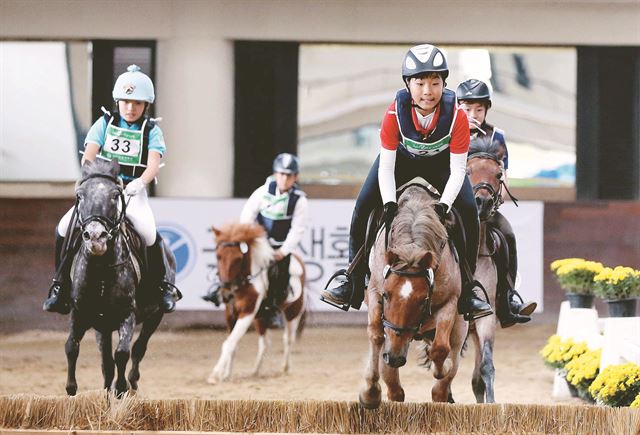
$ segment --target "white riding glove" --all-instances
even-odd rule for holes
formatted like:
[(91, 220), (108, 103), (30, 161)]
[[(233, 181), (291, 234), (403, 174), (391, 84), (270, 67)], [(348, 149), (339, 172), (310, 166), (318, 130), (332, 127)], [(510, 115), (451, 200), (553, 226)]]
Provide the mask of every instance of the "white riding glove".
[(137, 195), (143, 191), (146, 187), (146, 185), (142, 179), (138, 178), (132, 181), (126, 186), (125, 190), (125, 194), (129, 196), (133, 196)]

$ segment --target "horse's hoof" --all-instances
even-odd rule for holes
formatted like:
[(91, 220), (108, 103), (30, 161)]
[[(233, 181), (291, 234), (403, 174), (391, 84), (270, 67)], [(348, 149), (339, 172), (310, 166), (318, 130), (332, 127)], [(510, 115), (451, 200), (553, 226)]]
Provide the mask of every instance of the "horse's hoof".
[(209, 384), (215, 385), (219, 383), (219, 381), (217, 377), (212, 375), (207, 378), (206, 382)]
[(373, 386), (368, 389), (364, 389), (360, 392), (359, 397), (359, 402), (362, 407), (366, 409), (376, 409), (380, 406), (381, 400), (381, 388), (378, 386)]
[(75, 396), (77, 392), (77, 386), (67, 386), (66, 389), (67, 394), (70, 396)]

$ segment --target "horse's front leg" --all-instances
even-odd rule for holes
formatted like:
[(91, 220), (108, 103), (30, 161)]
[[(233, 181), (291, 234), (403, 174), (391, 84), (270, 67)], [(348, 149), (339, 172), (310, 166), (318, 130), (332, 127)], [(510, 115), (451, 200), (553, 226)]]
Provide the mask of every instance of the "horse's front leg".
[(454, 303), (447, 303), (436, 313), (436, 330), (434, 340), (429, 351), (429, 356), (434, 364), (434, 378), (439, 379), (444, 378), (452, 367), (453, 363), (449, 355), (451, 350), (450, 337), (457, 315), (457, 309)]
[(381, 312), (380, 297), (374, 291), (370, 291), (368, 295), (369, 299), (369, 307), (368, 326), (367, 330), (369, 339), (369, 352), (365, 374), (365, 386), (361, 391), (359, 395), (359, 401), (362, 406), (367, 409), (373, 409), (378, 408), (381, 402), (381, 388), (379, 382), (379, 367), (381, 360), (381, 350), (384, 343), (384, 333), (381, 318)]
[(125, 377), (126, 366), (130, 356), (130, 351), (132, 338), (135, 325), (135, 316), (133, 311), (123, 322), (118, 330), (119, 340), (114, 357), (117, 370), (117, 376), (115, 384), (115, 390), (118, 397), (120, 397), (127, 392), (128, 388), (126, 376)]
[(104, 383), (102, 388), (109, 389), (111, 386), (114, 378), (115, 368), (114, 360), (112, 354), (112, 335), (111, 331), (103, 333), (97, 330), (95, 332), (97, 345), (101, 355), (102, 363), (102, 370)]
[(475, 321), (475, 331), (472, 335), (474, 340), (474, 346), (476, 350), (475, 365), (472, 380), (472, 386), (474, 394), (478, 403), (495, 403), (494, 390), (495, 369), (493, 363), (493, 347), (495, 336), (496, 319), (494, 314)]
[(294, 294), (301, 294), (297, 300), (286, 306), (283, 310), (283, 315), (285, 319), (285, 324), (283, 336), (283, 350), (282, 373), (288, 373), (290, 366), (290, 358), (292, 347), (296, 340), (299, 326), (305, 312), (305, 299), (303, 283), (301, 276), (292, 274), (290, 281), (290, 285)]
[[(232, 368), (232, 359), (239, 341), (245, 334), (255, 317), (255, 310), (249, 313), (240, 313), (238, 318), (229, 336), (222, 345), (221, 350), (221, 354), (218, 361), (207, 380), (208, 383), (214, 384), (226, 380), (230, 377)], [(257, 300), (256, 305), (259, 306), (261, 300)]]
[(265, 354), (270, 344), (270, 341), (267, 335), (267, 329), (264, 322), (262, 320), (255, 318), (254, 321), (254, 326), (259, 337), (258, 342), (258, 351), (254, 367), (252, 374), (254, 376), (258, 376), (262, 363), (263, 363)]
[[(437, 379), (432, 388), (432, 400), (435, 402), (448, 402), (453, 403), (454, 401), (451, 391), (451, 384), (454, 378), (457, 373), (461, 357), (460, 355), (468, 329), (468, 323), (463, 319), (461, 315), (457, 315), (457, 309), (453, 318), (449, 336), (445, 337), (450, 345), (450, 349), (443, 364), (440, 365), (442, 377), (438, 378), (434, 375)], [(436, 331), (436, 340), (438, 337), (438, 331)], [(436, 365), (436, 370), (438, 369), (438, 365)]]
[(65, 352), (67, 357), (68, 367), (68, 373), (66, 385), (66, 390), (68, 395), (73, 396), (77, 393), (77, 383), (75, 374), (76, 370), (76, 364), (79, 353), (79, 348), (80, 342), (88, 328), (78, 320), (74, 310), (71, 313), (71, 326), (69, 335), (65, 345)]
[(139, 335), (133, 345), (131, 354), (132, 366), (128, 376), (128, 380), (133, 391), (138, 389), (138, 382), (140, 378), (139, 365), (146, 352), (148, 343), (151, 336), (155, 331), (163, 318), (163, 311), (158, 310), (143, 322)]
[(389, 400), (394, 401), (400, 402), (404, 402), (405, 396), (405, 392), (401, 385), (400, 381), (399, 372), (399, 368), (395, 368), (390, 366), (381, 359), (380, 360), (380, 368), (382, 377), (387, 387), (387, 396)]

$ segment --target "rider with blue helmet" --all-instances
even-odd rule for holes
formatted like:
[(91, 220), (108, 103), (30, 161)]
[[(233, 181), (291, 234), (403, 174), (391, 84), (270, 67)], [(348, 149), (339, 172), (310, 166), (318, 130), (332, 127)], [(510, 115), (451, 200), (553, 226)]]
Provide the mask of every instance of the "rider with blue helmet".
[[(117, 159), (121, 169), (120, 176), (125, 186), (125, 194), (130, 197), (127, 209), (127, 216), (147, 247), (147, 259), (150, 264), (149, 270), (158, 275), (162, 294), (161, 307), (165, 312), (173, 312), (176, 302), (181, 297), (180, 292), (171, 284), (166, 276), (167, 270), (167, 261), (161, 236), (157, 233), (155, 220), (148, 200), (146, 186), (155, 179), (160, 167), (160, 162), (166, 150), (163, 134), (156, 121), (147, 115), (149, 107), (155, 100), (154, 86), (150, 78), (136, 65), (132, 65), (116, 79), (112, 94), (117, 107), (112, 113), (103, 109), (104, 113), (91, 127), (86, 137), (83, 163), (92, 162), (97, 158), (109, 160)], [(70, 265), (73, 255), (66, 255), (62, 252), (68, 227), (73, 213), (73, 207), (61, 218), (56, 231), (56, 275), (49, 290), (49, 296), (42, 307), (46, 311), (67, 314), (71, 308), (69, 275)]]

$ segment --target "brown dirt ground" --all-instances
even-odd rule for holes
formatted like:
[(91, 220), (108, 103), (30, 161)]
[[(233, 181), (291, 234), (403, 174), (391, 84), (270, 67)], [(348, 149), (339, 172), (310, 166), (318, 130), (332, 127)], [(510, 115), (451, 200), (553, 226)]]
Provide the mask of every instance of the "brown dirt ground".
[[(211, 330), (162, 331), (152, 337), (146, 357), (142, 364), (139, 394), (147, 398), (179, 398), (289, 400), (322, 399), (355, 401), (362, 385), (367, 346), (366, 329), (362, 327), (307, 328), (294, 349), (291, 372), (285, 376), (279, 372), (282, 348), (280, 331), (269, 331), (272, 346), (267, 354), (261, 375), (254, 377), (249, 376), (257, 348), (257, 335), (251, 331), (243, 338), (237, 351), (232, 378), (228, 383), (210, 386), (205, 381), (219, 354), (221, 344), (227, 334), (223, 331)], [(496, 384), (497, 402), (549, 404), (555, 403), (551, 396), (553, 372), (544, 366), (538, 354), (549, 335), (554, 334), (555, 324), (537, 322), (498, 331), (495, 348)], [(66, 360), (64, 349), (66, 333), (45, 331), (29, 331), (13, 334), (0, 334), (0, 394), (32, 393), (46, 395), (63, 395), (66, 375)], [(430, 390), (433, 380), (432, 374), (417, 364), (418, 352), (413, 344), (407, 365), (400, 370), (408, 402), (430, 401)], [(103, 382), (93, 333), (87, 333), (81, 345), (77, 374), (79, 391), (98, 390)], [(458, 403), (476, 403), (471, 388), (471, 375), (474, 363), (473, 348), (471, 343), (452, 388), (454, 397)]]

